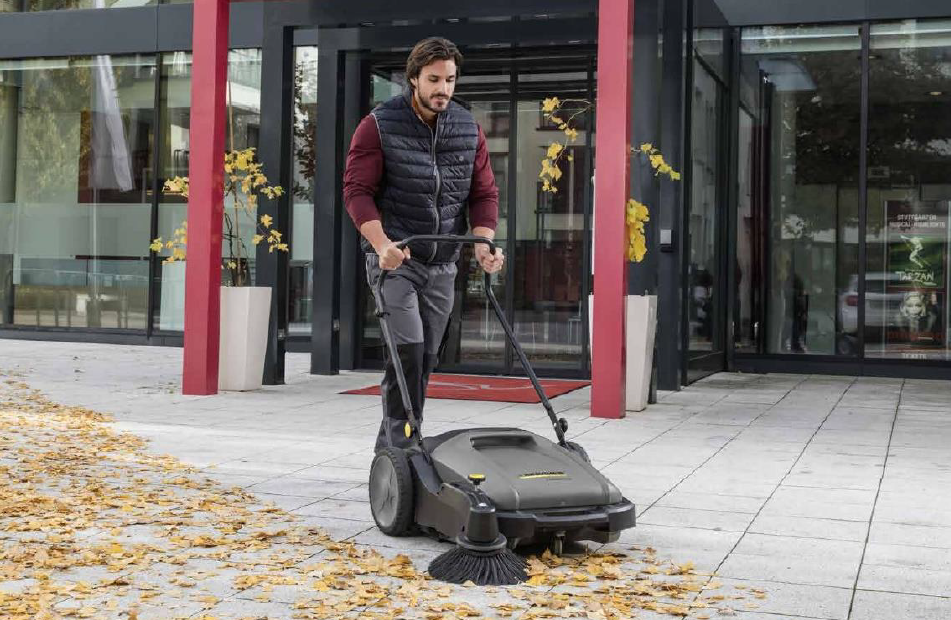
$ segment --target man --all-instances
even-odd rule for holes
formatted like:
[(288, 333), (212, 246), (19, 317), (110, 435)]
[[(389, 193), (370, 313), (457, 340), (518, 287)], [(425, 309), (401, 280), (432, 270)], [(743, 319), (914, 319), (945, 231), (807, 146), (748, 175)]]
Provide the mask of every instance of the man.
[[(454, 44), (443, 38), (429, 38), (419, 42), (408, 56), (406, 68), (407, 86), (403, 93), (379, 105), (359, 124), (351, 143), (344, 176), (345, 207), (362, 236), (368, 283), (373, 288), (383, 270), (391, 270), (382, 287), (388, 313), (387, 320), (404, 371), (414, 413), (421, 422), (425, 391), (447, 328), (452, 306), (460, 245), (416, 242), (401, 250), (395, 243), (412, 235), (433, 234), (463, 235), (470, 232), (493, 240), (498, 218), (498, 192), (490, 165), (484, 134), (470, 113), (452, 100), (462, 56)], [(383, 417), (375, 448), (406, 447), (412, 443), (404, 431), (407, 418), (388, 351), (382, 385)], [(504, 258), (500, 249), (493, 256), (485, 244), (477, 244), (473, 252), (483, 270), (492, 274), (502, 269)]]

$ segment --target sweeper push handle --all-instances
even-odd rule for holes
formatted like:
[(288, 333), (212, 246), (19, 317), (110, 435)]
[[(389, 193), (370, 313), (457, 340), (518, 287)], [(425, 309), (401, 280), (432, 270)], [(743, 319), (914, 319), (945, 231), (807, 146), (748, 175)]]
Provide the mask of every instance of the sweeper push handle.
[(394, 344), (386, 316), (387, 316), (382, 290), (382, 284), (388, 270), (383, 270), (377, 282), (377, 286), (373, 291), (377, 308), (376, 314), (379, 319), (380, 326), (385, 345), (393, 363), (398, 386), (412, 436), (418, 445), (422, 448), (422, 439), (417, 418), (413, 409), (401, 360)]
[[(406, 412), (411, 435), (424, 454), (420, 425), (412, 406), (404, 371), (386, 318), (388, 314), (386, 310), (385, 301), (383, 293), (383, 284), (388, 274), (388, 270), (382, 270), (373, 292), (377, 308), (376, 314), (380, 321), (381, 333), (393, 364), (402, 403)], [(399, 249), (403, 249), (410, 243), (416, 241), (463, 243), (487, 243), (494, 255), (496, 247), (492, 241), (484, 237), (472, 236), (428, 235), (410, 236), (396, 244)]]
[[(507, 320), (491, 286), (491, 275), (486, 271), (484, 286), (487, 296), (523, 368), (531, 382), (550, 419), (560, 445), (567, 448), (564, 432), (565, 428), (562, 421), (558, 420), (547, 396), (541, 386), (537, 377), (513, 331)], [(494, 255), (495, 247), (490, 248)]]
[[(557, 417), (537, 377), (505, 316), (491, 286), (491, 274), (485, 272), (485, 291), (494, 311), (534, 388), (548, 414), (560, 445), (566, 446), (563, 423)], [(485, 237), (470, 235), (465, 236), (445, 235), (419, 235), (409, 237), (397, 243), (397, 247), (401, 249), (413, 242), (441, 242), (459, 244), (472, 244), (483, 243), (488, 245), (491, 253), (495, 254), (497, 246), (493, 241)], [(406, 411), (411, 411), (404, 378), (400, 379), (402, 371), (397, 358), (395, 367)], [(376, 290), (378, 309), (383, 310), (382, 284), (386, 273), (385, 269), (378, 280)], [(415, 415), (410, 422), (416, 431)], [(388, 339), (387, 330), (383, 328), (384, 338)]]

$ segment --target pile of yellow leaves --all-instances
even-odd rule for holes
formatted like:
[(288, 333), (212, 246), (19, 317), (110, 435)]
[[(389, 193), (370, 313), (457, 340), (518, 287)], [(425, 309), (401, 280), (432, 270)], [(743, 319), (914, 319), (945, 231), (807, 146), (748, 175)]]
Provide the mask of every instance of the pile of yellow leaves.
[(184, 618), (222, 619), (215, 609), (235, 597), (252, 604), (277, 603), (284, 617), (324, 619), (359, 613), (360, 618), (444, 620), (481, 617), (629, 619), (638, 608), (682, 617), (696, 609), (728, 609), (733, 597), (703, 597), (704, 591), (718, 586), (708, 576), (696, 574), (690, 564), (676, 565), (658, 560), (652, 549), (633, 549), (634, 553), (607, 552), (560, 558), (547, 554), (529, 559), (529, 582), (518, 587), (484, 589), (440, 583), (417, 571), (407, 555), (388, 557), (368, 547), (334, 540), (319, 528), (300, 525), (295, 517), (236, 488), (224, 488), (170, 457), (149, 454), (142, 439), (113, 430), (107, 417), (92, 410), (55, 404), (16, 379), (7, 379), (0, 387), (0, 618), (11, 620), (48, 620), (64, 618), (111, 618), (133, 620)]

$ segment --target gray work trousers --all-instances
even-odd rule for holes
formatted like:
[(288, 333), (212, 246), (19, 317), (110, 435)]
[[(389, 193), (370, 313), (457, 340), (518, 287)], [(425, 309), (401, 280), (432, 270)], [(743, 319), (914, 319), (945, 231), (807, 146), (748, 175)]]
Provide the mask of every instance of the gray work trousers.
[[(438, 363), (438, 357), (445, 338), (452, 310), (457, 269), (456, 264), (426, 264), (410, 259), (387, 275), (382, 288), (387, 323), (402, 365), (411, 402), (415, 416), (422, 423), (425, 394), (430, 375)], [(390, 353), (384, 342), (385, 358), (385, 370), (381, 385), (383, 416), (376, 443), (376, 450), (387, 447), (408, 447), (413, 441), (406, 437), (404, 430), (407, 418)], [(374, 290), (381, 272), (376, 254), (366, 254), (366, 268), (368, 283)]]

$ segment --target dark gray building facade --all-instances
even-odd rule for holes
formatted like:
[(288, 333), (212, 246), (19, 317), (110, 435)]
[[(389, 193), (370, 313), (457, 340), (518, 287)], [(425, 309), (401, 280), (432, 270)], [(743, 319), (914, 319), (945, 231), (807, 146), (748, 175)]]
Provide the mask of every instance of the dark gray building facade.
[[(658, 178), (642, 158), (632, 158), (633, 196), (650, 207), (647, 256), (629, 267), (629, 293), (659, 295), (655, 375), (658, 388), (673, 389), (719, 369), (951, 378), (951, 5), (937, 0), (878, 1), (639, 0), (636, 4), (632, 145), (651, 143), (683, 175), (678, 183)], [(428, 2), (236, 2), (231, 9), (228, 140), (234, 148), (255, 147), (271, 181), (288, 189), (283, 199), (262, 204), (289, 238), (288, 254), (259, 252), (252, 264), (256, 283), (275, 287), (279, 310), (266, 372), (269, 383), (282, 381), (284, 351), (310, 351), (314, 373), (380, 366), (383, 348), (364, 282), (356, 232), (343, 210), (340, 184), (347, 144), (358, 121), (378, 102), (400, 91), (406, 51), (419, 39), (437, 33), (458, 43), (466, 56), (456, 97), (475, 114), (485, 132), (501, 197), (498, 238), (511, 259), (495, 288), (528, 354), (542, 376), (589, 377), (588, 298), (590, 294), (593, 187), (597, 174), (593, 102), (598, 89), (596, 0), (455, 2), (435, 18)], [(170, 250), (148, 251), (153, 238), (168, 239), (185, 219), (185, 201), (163, 190), (164, 181), (187, 173), (191, 75), (191, 4), (138, 0), (0, 0), (0, 337), (181, 345), (184, 263), (163, 263)], [(471, 254), (462, 255), (451, 334), (441, 371), (517, 375), (519, 367), (490, 311)], [(564, 134), (543, 115), (543, 101), (558, 96), (576, 131), (555, 193), (544, 191), (539, 174), (547, 146)]]

